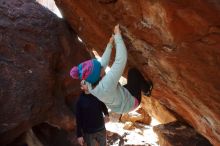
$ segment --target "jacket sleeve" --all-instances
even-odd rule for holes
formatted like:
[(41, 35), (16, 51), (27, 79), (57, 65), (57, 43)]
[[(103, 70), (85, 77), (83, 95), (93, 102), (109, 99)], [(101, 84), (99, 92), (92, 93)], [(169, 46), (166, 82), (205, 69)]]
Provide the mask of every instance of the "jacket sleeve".
[(119, 80), (123, 73), (124, 69), (126, 65), (127, 59), (127, 50), (126, 48), (123, 40), (121, 34), (117, 34), (114, 36), (116, 48), (116, 53), (114, 62), (111, 68), (107, 74), (102, 78), (97, 86), (92, 90), (92, 88), (89, 88), (91, 94), (92, 93), (94, 95), (99, 92), (103, 92), (103, 90), (108, 90), (114, 88), (116, 88), (118, 84)]
[(82, 135), (82, 125), (81, 127), (82, 118), (80, 113), (81, 109), (80, 111), (80, 105), (79, 101), (77, 101), (76, 108), (76, 118), (77, 130), (76, 128), (77, 133), (77, 137), (82, 137), (83, 133)]
[(103, 102), (99, 100), (100, 101), (100, 105), (103, 113), (104, 113), (105, 116), (109, 116), (108, 110), (106, 106)]
[(110, 60), (112, 50), (112, 46), (113, 47), (111, 43), (108, 43), (104, 52), (101, 58), (101, 65), (105, 70), (108, 65)]
[[(119, 85), (119, 80), (124, 70), (127, 60), (127, 50), (123, 41), (121, 34), (116, 34), (114, 37), (116, 46), (116, 50), (115, 59), (113, 64), (111, 68), (106, 74), (99, 82), (98, 85), (93, 88), (91, 84), (87, 82), (86, 83), (88, 87), (89, 92), (95, 96), (100, 100), (106, 104), (108, 105), (112, 105), (116, 104), (118, 100), (116, 100), (112, 98), (108, 98), (110, 94), (117, 94), (115, 93), (119, 90), (116, 90)], [(118, 98), (120, 98), (119, 96)]]

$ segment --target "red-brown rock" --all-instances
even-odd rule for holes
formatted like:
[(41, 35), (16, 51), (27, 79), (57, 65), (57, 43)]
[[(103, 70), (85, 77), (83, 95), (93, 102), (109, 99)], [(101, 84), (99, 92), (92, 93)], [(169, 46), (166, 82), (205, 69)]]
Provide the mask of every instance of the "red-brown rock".
[(149, 114), (141, 107), (140, 106), (137, 110), (127, 113), (122, 114), (121, 119), (120, 117), (120, 121), (125, 123), (125, 122), (129, 121), (133, 123), (137, 122), (142, 123), (148, 125), (150, 125), (151, 121), (151, 118)]
[(176, 117), (164, 106), (157, 101), (159, 100), (155, 100), (157, 99), (151, 97), (147, 97), (145, 96), (142, 100), (142, 107), (146, 113), (147, 113), (152, 117), (153, 117), (159, 121), (159, 122), (163, 124), (171, 122), (176, 121)]
[(74, 128), (74, 117), (65, 104), (65, 97), (67, 98), (76, 96), (79, 91), (78, 82), (70, 82), (69, 71), (71, 66), (78, 63), (84, 59), (89, 57), (84, 45), (78, 41), (75, 33), (66, 25), (64, 21), (55, 16), (54, 14), (32, 0), (1, 0), (0, 3), (0, 112), (0, 146), (10, 142), (33, 126), (43, 122), (48, 122), (49, 124), (69, 130)]
[(128, 66), (137, 66), (144, 74), (152, 79), (154, 84), (154, 89), (152, 94), (153, 98), (158, 99), (161, 103), (181, 116), (201, 134), (210, 140), (213, 145), (220, 145), (220, 127), (219, 123), (220, 119), (220, 65), (220, 48), (220, 6), (220, 2), (216, 0), (209, 1), (203, 0), (187, 0), (181, 1), (159, 0), (151, 0), (147, 1), (143, 0), (119, 0), (108, 3), (104, 3), (98, 0), (85, 0), (81, 1), (63, 0), (55, 0), (63, 15), (83, 40), (90, 48), (94, 48), (101, 54), (112, 32), (113, 26), (119, 22), (128, 50)]
[(155, 131), (158, 136), (160, 146), (212, 146), (209, 141), (202, 136), (197, 133), (193, 128), (189, 127), (189, 126), (177, 121), (169, 123), (163, 125), (163, 124), (153, 127), (154, 133)]

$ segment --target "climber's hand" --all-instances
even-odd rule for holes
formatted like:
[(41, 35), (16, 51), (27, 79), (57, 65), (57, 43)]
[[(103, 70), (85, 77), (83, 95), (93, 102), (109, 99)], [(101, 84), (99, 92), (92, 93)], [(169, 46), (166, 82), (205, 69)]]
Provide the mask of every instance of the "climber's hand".
[(117, 24), (114, 28), (114, 34), (121, 34), (120, 27), (119, 29), (119, 24)]
[(77, 140), (80, 145), (83, 146), (84, 142), (84, 141), (83, 137), (78, 137)]

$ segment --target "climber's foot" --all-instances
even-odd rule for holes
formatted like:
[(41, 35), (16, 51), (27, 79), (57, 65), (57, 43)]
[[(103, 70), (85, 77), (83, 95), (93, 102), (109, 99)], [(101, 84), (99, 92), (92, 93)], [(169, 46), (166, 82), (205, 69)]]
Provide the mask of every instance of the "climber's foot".
[(149, 89), (146, 93), (145, 91), (144, 94), (146, 96), (151, 96), (152, 88), (153, 90), (153, 85), (152, 81), (149, 80), (148, 83), (149, 81), (148, 85), (149, 83)]

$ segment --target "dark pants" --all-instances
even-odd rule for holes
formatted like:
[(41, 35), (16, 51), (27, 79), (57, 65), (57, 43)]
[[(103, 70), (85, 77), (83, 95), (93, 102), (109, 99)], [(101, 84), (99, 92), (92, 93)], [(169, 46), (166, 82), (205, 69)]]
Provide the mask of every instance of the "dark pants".
[(95, 133), (90, 134), (86, 134), (84, 135), (84, 139), (87, 145), (88, 146), (96, 146), (96, 141), (98, 144), (98, 146), (106, 146), (106, 131), (104, 128), (103, 130)]
[(123, 86), (129, 91), (139, 102), (140, 104), (141, 100), (141, 91), (145, 92), (143, 93), (148, 93), (150, 91), (152, 84), (153, 83), (149, 80), (150, 81), (145, 80), (145, 79), (138, 69), (134, 68), (130, 68), (132, 69), (129, 69), (127, 79), (127, 84)]

